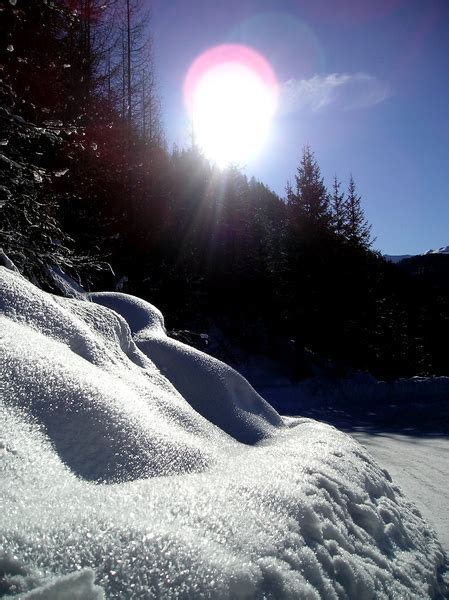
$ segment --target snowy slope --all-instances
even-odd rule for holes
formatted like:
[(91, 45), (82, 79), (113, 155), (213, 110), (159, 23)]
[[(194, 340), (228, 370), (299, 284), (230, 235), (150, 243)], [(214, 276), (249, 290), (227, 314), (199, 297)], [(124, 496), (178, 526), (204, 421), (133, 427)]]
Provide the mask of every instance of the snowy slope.
[(176, 598), (355, 598), (437, 598), (446, 595), (441, 578), (445, 560), (440, 545), (418, 511), (360, 445), (337, 429), (306, 419), (281, 419), (245, 381), (227, 366), (166, 337), (160, 312), (138, 299), (111, 294), (93, 298), (115, 309), (79, 299), (60, 299), (40, 291), (16, 273), (0, 267), (1, 360), (0, 447), (0, 593), (25, 599)]

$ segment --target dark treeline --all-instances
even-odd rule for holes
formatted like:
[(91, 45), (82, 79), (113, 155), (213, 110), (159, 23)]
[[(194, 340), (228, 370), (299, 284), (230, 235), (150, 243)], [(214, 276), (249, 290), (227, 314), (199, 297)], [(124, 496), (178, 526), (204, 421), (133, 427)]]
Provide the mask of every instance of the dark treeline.
[(52, 290), (50, 267), (61, 267), (93, 289), (113, 288), (141, 296), (160, 307), (167, 316), (169, 329), (208, 332), (215, 326), (233, 346), (278, 359), (292, 377), (309, 376), (318, 362), (311, 352), (330, 360), (321, 362), (330, 373), (344, 374), (349, 367), (366, 369), (385, 378), (421, 374), (449, 374), (444, 345), (449, 332), (449, 291), (444, 286), (423, 285), (419, 277), (388, 263), (372, 248), (371, 232), (352, 175), (344, 188), (337, 177), (327, 191), (312, 149), (304, 147), (293, 182), (287, 185), (285, 200), (280, 198), (260, 182), (248, 178), (234, 166), (222, 171), (210, 164), (196, 147), (168, 152), (164, 139), (146, 3), (133, 0), (71, 0), (64, 1), (0, 2), (7, 36), (2, 52), (3, 77), (1, 82), (2, 166), (0, 186), (0, 245), (24, 274)]

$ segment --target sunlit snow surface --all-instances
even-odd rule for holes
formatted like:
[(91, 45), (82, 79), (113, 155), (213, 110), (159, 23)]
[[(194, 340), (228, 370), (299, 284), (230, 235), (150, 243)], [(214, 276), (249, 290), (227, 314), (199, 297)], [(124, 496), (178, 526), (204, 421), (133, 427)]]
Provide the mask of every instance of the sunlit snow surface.
[[(307, 419), (289, 420), (287, 428), (265, 402), (230, 368), (166, 337), (160, 313), (150, 305), (123, 295), (94, 298), (116, 308), (117, 312), (89, 301), (56, 298), (44, 293), (14, 273), (0, 267), (1, 280), (2, 400), (0, 411), (0, 541), (0, 592), (27, 599), (172, 598), (326, 598), (412, 598), (443, 597), (441, 548), (421, 516), (359, 444), (335, 429)], [(140, 350), (136, 346), (124, 317), (128, 318)]]

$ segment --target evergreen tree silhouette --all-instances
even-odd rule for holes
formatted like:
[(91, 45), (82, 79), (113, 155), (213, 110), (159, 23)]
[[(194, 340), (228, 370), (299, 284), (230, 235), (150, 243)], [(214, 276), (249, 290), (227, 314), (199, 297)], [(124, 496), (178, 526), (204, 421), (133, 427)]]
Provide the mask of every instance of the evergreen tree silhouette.
[(303, 154), (295, 176), (295, 191), (290, 187), (287, 191), (287, 200), (290, 210), (292, 219), (299, 229), (303, 238), (307, 239), (326, 234), (329, 229), (331, 218), (329, 207), (329, 199), (319, 166), (310, 147), (306, 146), (303, 150)]
[(367, 250), (372, 246), (374, 240), (371, 237), (371, 226), (366, 219), (361, 204), (361, 197), (357, 193), (356, 186), (352, 175), (351, 174), (347, 195), (346, 204), (347, 226), (347, 234), (349, 242), (355, 245), (357, 245)]
[(330, 197), (330, 205), (332, 217), (332, 228), (336, 236), (340, 239), (345, 239), (348, 230), (347, 217), (347, 207), (344, 192), (341, 192), (341, 183), (335, 174), (333, 184), (332, 193)]

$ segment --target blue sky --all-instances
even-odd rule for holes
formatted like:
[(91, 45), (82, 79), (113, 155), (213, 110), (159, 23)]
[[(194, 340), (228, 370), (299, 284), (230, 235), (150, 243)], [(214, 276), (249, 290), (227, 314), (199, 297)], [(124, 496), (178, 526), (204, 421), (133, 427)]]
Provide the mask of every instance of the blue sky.
[(418, 253), (449, 244), (449, 2), (444, 0), (190, 0), (152, 0), (155, 60), (162, 100), (164, 122), (169, 144), (188, 145), (189, 125), (182, 92), (185, 74), (193, 60), (208, 48), (225, 43), (245, 44), (263, 54), (273, 67), (281, 88), (280, 106), (273, 124), (271, 138), (257, 158), (245, 165), (247, 175), (254, 175), (282, 195), (288, 179), (293, 179), (303, 146), (309, 143), (315, 153), (328, 186), (335, 174), (346, 184), (352, 172), (376, 239), (375, 247), (388, 254)]

